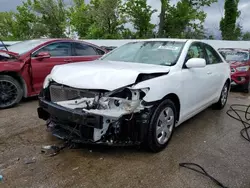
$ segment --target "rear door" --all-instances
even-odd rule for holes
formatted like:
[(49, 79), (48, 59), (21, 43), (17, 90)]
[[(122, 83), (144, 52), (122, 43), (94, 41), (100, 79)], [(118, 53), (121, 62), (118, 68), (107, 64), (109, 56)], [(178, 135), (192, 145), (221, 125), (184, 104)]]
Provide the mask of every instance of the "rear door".
[(217, 52), (211, 46), (207, 44), (204, 44), (203, 43), (206, 54), (207, 64), (207, 71), (209, 74), (209, 78), (211, 81), (209, 87), (211, 89), (207, 90), (209, 91), (209, 95), (211, 99), (212, 100), (213, 100), (218, 97), (218, 96), (221, 92), (222, 88), (224, 84), (225, 70), (225, 64)]
[[(45, 78), (51, 71), (54, 66), (73, 62), (72, 57), (72, 43), (70, 42), (54, 42), (45, 46), (34, 52), (31, 56), (31, 60), (33, 79), (33, 84), (35, 91), (39, 92), (42, 88), (43, 82)], [(51, 57), (47, 58), (39, 59), (41, 60), (36, 59), (37, 54), (41, 52), (49, 52), (51, 56)]]
[(95, 60), (101, 57), (101, 56), (105, 54), (105, 51), (104, 51), (100, 49), (95, 47), (88, 44), (78, 42), (74, 42), (72, 43), (73, 45), (72, 51), (73, 55), (72, 58), (73, 62), (91, 61)]

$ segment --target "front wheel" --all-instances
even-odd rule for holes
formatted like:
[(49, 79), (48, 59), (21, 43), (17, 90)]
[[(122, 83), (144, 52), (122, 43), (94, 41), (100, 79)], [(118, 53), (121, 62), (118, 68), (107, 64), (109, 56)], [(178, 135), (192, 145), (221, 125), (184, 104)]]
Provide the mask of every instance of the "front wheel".
[(19, 103), (23, 96), (23, 91), (20, 85), (17, 80), (16, 81), (13, 77), (6, 75), (0, 75), (0, 109), (3, 109), (12, 107)]
[(154, 152), (159, 152), (165, 148), (170, 140), (172, 136), (174, 128), (175, 128), (176, 116), (176, 109), (175, 105), (171, 100), (167, 99), (166, 99), (157, 107), (152, 116), (149, 127), (148, 133), (147, 144), (150, 150)]
[(229, 90), (229, 86), (228, 82), (226, 82), (222, 89), (219, 101), (218, 102), (214, 104), (215, 109), (221, 110), (222, 109), (223, 109), (226, 104), (228, 97)]

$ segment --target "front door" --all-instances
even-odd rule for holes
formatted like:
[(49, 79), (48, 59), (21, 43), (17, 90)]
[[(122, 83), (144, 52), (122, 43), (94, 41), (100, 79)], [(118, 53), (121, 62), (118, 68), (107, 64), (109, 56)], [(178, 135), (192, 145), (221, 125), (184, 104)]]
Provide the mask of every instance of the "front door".
[[(31, 60), (33, 79), (33, 85), (36, 92), (40, 92), (42, 88), (45, 77), (51, 72), (52, 68), (56, 65), (60, 65), (73, 62), (72, 61), (72, 46), (71, 42), (57, 42), (46, 45), (34, 53), (32, 55)], [(39, 59), (39, 61), (36, 57), (39, 52), (46, 52), (50, 53), (51, 57), (47, 58)]]
[(182, 108), (185, 109), (181, 115), (183, 119), (189, 118), (191, 116), (198, 110), (202, 108), (207, 104), (211, 88), (210, 87), (211, 84), (210, 73), (207, 68), (207, 65), (206, 67), (194, 68), (188, 68), (184, 65), (189, 59), (194, 58), (201, 58), (205, 59), (206, 58), (204, 49), (201, 43), (197, 42), (193, 43), (192, 43), (188, 51), (183, 67), (181, 75), (182, 85), (182, 93), (184, 93), (185, 94), (183, 100)]

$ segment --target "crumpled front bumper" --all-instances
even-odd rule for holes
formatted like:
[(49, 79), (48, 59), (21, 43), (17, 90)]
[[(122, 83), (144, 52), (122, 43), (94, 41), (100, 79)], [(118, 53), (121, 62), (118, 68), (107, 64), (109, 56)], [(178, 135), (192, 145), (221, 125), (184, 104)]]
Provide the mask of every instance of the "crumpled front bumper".
[[(83, 143), (98, 144), (119, 145), (127, 145), (139, 143), (143, 142), (144, 138), (147, 134), (147, 130), (151, 113), (150, 109), (146, 109), (143, 111), (138, 113), (130, 114), (123, 115), (117, 119), (113, 119), (104, 115), (100, 115), (86, 112), (81, 109), (73, 109), (67, 108), (50, 101), (45, 95), (46, 92), (42, 91), (39, 96), (39, 106), (37, 109), (38, 117), (43, 120), (47, 121), (47, 125), (50, 131), (55, 136), (60, 139), (67, 140), (71, 140), (71, 142)], [(119, 130), (117, 130), (116, 126), (119, 126)]]
[(37, 110), (38, 113), (38, 117), (41, 119), (46, 120), (51, 117), (58, 119), (62, 121), (69, 122), (77, 124), (81, 124), (86, 126), (95, 128), (102, 129), (103, 116), (100, 116), (86, 113), (80, 109), (79, 110), (73, 109), (69, 109), (51, 102), (44, 100), (46, 99), (39, 98), (39, 106)]

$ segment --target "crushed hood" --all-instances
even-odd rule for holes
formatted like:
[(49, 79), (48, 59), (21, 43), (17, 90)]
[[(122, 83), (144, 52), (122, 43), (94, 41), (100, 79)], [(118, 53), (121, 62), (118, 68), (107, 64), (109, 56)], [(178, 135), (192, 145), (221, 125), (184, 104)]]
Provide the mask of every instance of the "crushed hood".
[(3, 50), (0, 49), (0, 55), (4, 56), (9, 57), (9, 55), (11, 55), (15, 57), (18, 57), (19, 54), (14, 52)]
[(76, 88), (91, 89), (98, 89), (109, 90), (109, 91), (125, 86), (135, 83), (137, 77), (141, 74), (163, 73), (167, 73), (170, 71), (170, 67), (166, 66), (137, 63), (121, 62), (111, 61), (97, 60), (95, 61), (67, 64), (63, 65), (55, 66), (51, 72), (51, 79), (60, 84), (61, 84)]

